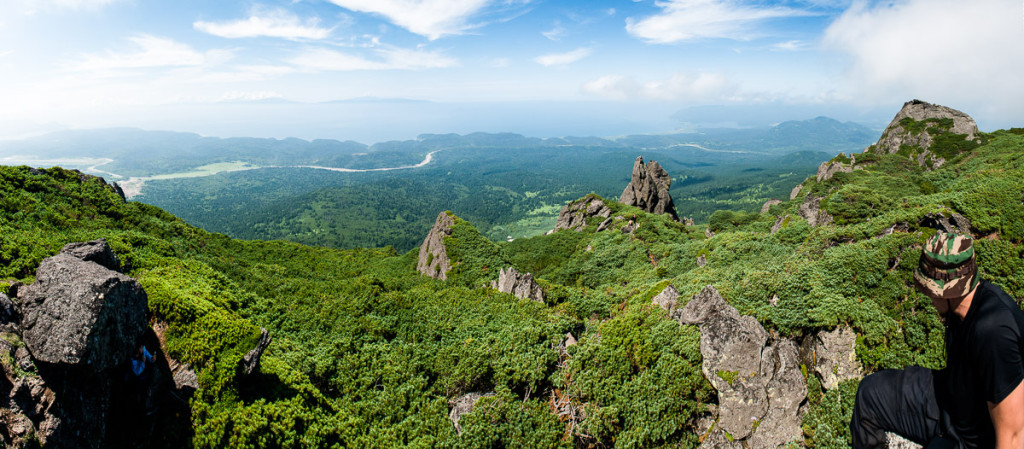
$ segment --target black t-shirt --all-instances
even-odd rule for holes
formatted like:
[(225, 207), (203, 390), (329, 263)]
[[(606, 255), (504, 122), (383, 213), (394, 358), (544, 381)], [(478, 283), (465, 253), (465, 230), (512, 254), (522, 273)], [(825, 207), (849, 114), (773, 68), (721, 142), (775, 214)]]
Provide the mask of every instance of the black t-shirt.
[(946, 332), (947, 367), (939, 373), (937, 388), (946, 390), (938, 392), (941, 407), (950, 413), (951, 424), (964, 443), (969, 447), (995, 447), (995, 436), (987, 402), (998, 404), (1024, 380), (1024, 314), (1016, 303), (999, 287), (989, 282), (982, 280), (966, 315), (962, 321), (952, 318), (947, 321)]

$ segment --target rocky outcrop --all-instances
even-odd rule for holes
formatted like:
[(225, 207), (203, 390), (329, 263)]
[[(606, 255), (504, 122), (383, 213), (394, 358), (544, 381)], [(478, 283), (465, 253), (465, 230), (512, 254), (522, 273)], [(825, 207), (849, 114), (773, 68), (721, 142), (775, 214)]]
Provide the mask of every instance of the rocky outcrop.
[(801, 357), (807, 366), (812, 369), (821, 379), (822, 386), (829, 390), (837, 388), (840, 382), (851, 379), (858, 379), (863, 377), (863, 370), (855, 355), (856, 335), (849, 326), (842, 326), (831, 331), (818, 333), (805, 339), (802, 346)]
[(791, 215), (787, 215), (782, 216), (778, 217), (770, 230), (770, 233), (773, 234), (785, 227)]
[(9, 297), (2, 293), (0, 293), (0, 332), (14, 332), (20, 319), (20, 314), (17, 306)]
[(59, 253), (67, 254), (84, 261), (94, 262), (110, 270), (117, 271), (121, 271), (121, 264), (118, 258), (111, 249), (105, 239), (101, 239), (85, 242), (67, 243)]
[(893, 154), (907, 149), (920, 165), (929, 168), (937, 168), (945, 163), (945, 159), (929, 150), (938, 134), (948, 133), (963, 136), (963, 140), (975, 141), (978, 131), (976, 123), (970, 116), (958, 110), (917, 100), (913, 100), (906, 103), (890, 123), (877, 143), (868, 149), (880, 154)]
[(943, 232), (953, 232), (965, 235), (971, 235), (971, 223), (969, 219), (959, 214), (947, 210), (947, 211), (935, 213), (929, 213), (919, 221), (919, 226), (927, 227), (939, 230)]
[[(0, 393), (7, 391), (11, 399), (7, 407), (1, 407), (0, 434), (7, 444), (18, 445), (23, 438), (36, 438), (44, 447), (83, 448), (109, 447), (112, 429), (122, 430), (131, 425), (120, 418), (114, 418), (115, 410), (129, 417), (133, 412), (114, 405), (116, 395), (127, 388), (120, 384), (127, 361), (135, 352), (147, 328), (148, 305), (146, 296), (138, 282), (101, 264), (116, 267), (117, 259), (103, 240), (65, 246), (61, 253), (42, 261), (35, 274), (36, 283), (15, 289), (21, 309), (18, 331), (1, 340), (8, 343), (0, 352), (13, 350), (14, 366), (3, 366), (4, 376), (0, 380)], [(20, 344), (9, 345), (11, 338)]]
[(678, 291), (671, 285), (669, 285), (658, 294), (652, 298), (652, 303), (659, 306), (668, 312), (669, 316), (673, 319), (677, 319), (677, 306), (679, 295)]
[(648, 212), (659, 214), (667, 214), (674, 220), (678, 221), (679, 219), (669, 193), (671, 178), (665, 170), (655, 161), (651, 161), (645, 165), (641, 156), (637, 157), (634, 163), (631, 180), (620, 197), (620, 202), (627, 205), (638, 207)]
[(77, 258), (66, 252), (42, 261), (36, 273), (36, 282), (19, 290), (23, 316), (21, 326), (23, 339), (36, 360), (45, 362), (87, 367), (95, 373), (108, 370), (127, 360), (146, 327), (148, 304), (145, 293), (137, 281), (98, 264)]
[(260, 327), (261, 334), (254, 348), (247, 353), (239, 363), (239, 371), (245, 375), (251, 375), (257, 370), (258, 370), (262, 354), (270, 344), (272, 339), (267, 329)]
[(453, 424), (457, 432), (457, 434), (461, 436), (462, 428), (459, 424), (459, 421), (463, 415), (470, 413), (476, 404), (481, 398), (494, 395), (491, 393), (486, 394), (482, 393), (468, 393), (458, 398), (449, 400), (449, 404), (451, 407), (449, 417)]
[(451, 228), (454, 224), (454, 217), (448, 212), (440, 212), (433, 226), (421, 245), (417, 265), (418, 272), (436, 279), (446, 280), (448, 271), (452, 268), (444, 242), (444, 237), (450, 236), (452, 232)]
[(801, 191), (803, 186), (802, 184), (799, 184), (793, 188), (790, 195), (790, 200), (794, 199), (798, 196)]
[(823, 198), (810, 194), (805, 197), (804, 202), (798, 208), (798, 214), (807, 221), (810, 226), (813, 227), (831, 224), (834, 218), (819, 206)]
[(781, 204), (781, 201), (776, 199), (770, 199), (763, 204), (761, 208), (760, 213), (763, 214), (767, 213), (772, 206), (776, 205)]
[(832, 160), (824, 162), (818, 168), (816, 175), (816, 182), (823, 182), (828, 180), (838, 173), (850, 173), (855, 169), (856, 159), (852, 159), (848, 162), (844, 162), (840, 160)]
[(611, 214), (610, 208), (598, 197), (594, 195), (589, 195), (578, 200), (571, 202), (563, 207), (560, 212), (556, 222), (555, 230), (571, 229), (577, 232), (581, 231), (586, 227), (588, 218), (593, 217), (601, 217), (606, 219), (601, 225), (602, 230), (608, 227), (611, 223), (609, 218)]
[(544, 303), (544, 297), (543, 290), (530, 273), (521, 274), (513, 266), (506, 269), (502, 269), (499, 273), (498, 280), (492, 281), (491, 287), (501, 292), (511, 294), (520, 299), (528, 299), (534, 301)]
[(701, 447), (775, 447), (802, 439), (801, 420), (805, 409), (806, 385), (799, 368), (797, 344), (785, 339), (774, 340), (753, 317), (740, 315), (736, 309), (727, 304), (715, 288), (709, 285), (689, 301), (678, 316), (680, 324), (698, 324), (701, 336), (702, 372), (718, 392), (717, 423), (709, 432)]

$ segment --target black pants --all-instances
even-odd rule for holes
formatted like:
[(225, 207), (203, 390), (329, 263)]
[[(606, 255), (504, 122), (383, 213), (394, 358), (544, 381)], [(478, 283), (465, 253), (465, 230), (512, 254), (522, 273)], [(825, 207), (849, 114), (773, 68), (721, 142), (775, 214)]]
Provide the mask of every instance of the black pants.
[(950, 428), (948, 415), (939, 406), (933, 380), (933, 370), (912, 366), (902, 370), (885, 370), (867, 376), (859, 385), (850, 426), (855, 449), (868, 448), (887, 448), (885, 432), (893, 432), (928, 448), (954, 448), (961, 447)]

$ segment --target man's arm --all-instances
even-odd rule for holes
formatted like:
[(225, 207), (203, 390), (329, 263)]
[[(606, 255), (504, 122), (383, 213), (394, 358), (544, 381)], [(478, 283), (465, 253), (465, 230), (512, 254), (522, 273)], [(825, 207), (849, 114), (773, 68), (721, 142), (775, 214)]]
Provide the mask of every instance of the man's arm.
[(1024, 380), (1010, 394), (997, 404), (987, 403), (992, 421), (995, 429), (997, 448), (1002, 449), (1019, 449), (1024, 448)]

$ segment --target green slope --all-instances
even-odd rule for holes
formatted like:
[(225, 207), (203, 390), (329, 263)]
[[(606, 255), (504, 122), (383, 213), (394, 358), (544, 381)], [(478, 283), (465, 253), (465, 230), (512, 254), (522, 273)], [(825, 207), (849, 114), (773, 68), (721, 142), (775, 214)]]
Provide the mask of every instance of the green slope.
[[(1024, 299), (1024, 131), (1010, 130), (985, 135), (988, 142), (927, 173), (903, 155), (857, 157), (861, 168), (824, 182), (806, 181), (800, 198), (773, 207), (768, 213), (718, 218), (715, 236), (612, 202), (613, 214), (636, 215), (640, 228), (633, 233), (569, 231), (495, 244), (483, 238), (471, 221), (460, 221), (448, 242), (461, 266), (451, 282), (432, 281), (414, 272), (416, 253), (381, 249), (332, 250), (291, 243), (234, 240), (195, 228), (157, 208), (120, 199), (98, 181), (65, 170), (0, 167), (0, 277), (30, 282), (36, 265), (68, 242), (105, 237), (147, 289), (154, 321), (168, 322), (168, 354), (198, 368), (201, 388), (191, 402), (192, 442), (197, 447), (564, 447), (594, 443), (612, 447), (696, 446), (695, 421), (715, 396), (700, 372), (699, 336), (696, 327), (676, 325), (650, 298), (671, 282), (684, 300), (712, 283), (732, 305), (781, 335), (797, 336), (847, 323), (858, 333), (857, 357), (871, 371), (912, 363), (937, 368), (943, 361), (940, 323), (927, 300), (910, 286), (922, 242), (935, 232), (918, 224), (928, 213), (961, 213), (973, 223), (982, 275)], [(824, 394), (811, 374), (805, 445), (843, 448), (854, 380)], [(507, 262), (538, 277), (547, 294), (547, 304), (520, 301), (482, 286)], [(260, 325), (275, 337), (255, 378), (238, 378), (233, 367), (259, 336)], [(823, 207), (835, 217), (835, 225), (812, 228), (795, 212), (807, 193), (824, 196)], [(469, 392), (493, 393), (461, 421), (461, 438), (448, 420), (449, 401)], [(551, 395), (571, 397), (587, 413), (573, 433), (549, 410)], [(554, 349), (568, 331), (580, 340), (562, 366)], [(770, 233), (773, 223), (788, 214), (781, 231)], [(697, 267), (697, 255), (706, 256), (707, 266)]]

